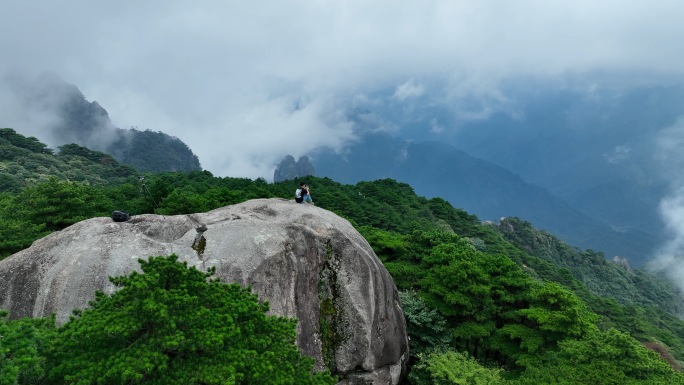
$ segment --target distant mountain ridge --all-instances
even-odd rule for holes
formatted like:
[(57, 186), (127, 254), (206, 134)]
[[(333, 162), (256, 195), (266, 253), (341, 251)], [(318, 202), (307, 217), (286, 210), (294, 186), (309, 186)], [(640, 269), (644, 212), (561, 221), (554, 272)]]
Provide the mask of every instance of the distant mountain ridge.
[[(13, 79), (9, 83), (21, 106), (38, 114), (50, 114), (55, 116), (45, 134), (54, 143), (58, 145), (74, 143), (112, 155), (119, 162), (129, 165), (142, 172), (183, 171), (200, 171), (201, 166), (198, 158), (187, 145), (177, 138), (159, 131), (128, 129), (120, 129), (113, 125), (106, 110), (95, 101), (89, 103), (77, 87), (64, 81), (57, 75), (47, 73), (33, 79), (19, 78)], [(23, 132), (22, 127), (14, 127), (19, 132)]]
[(320, 150), (309, 154), (319, 177), (329, 177), (342, 183), (356, 183), (360, 181), (390, 178), (410, 184), (418, 194), (430, 197), (442, 197), (456, 207), (460, 207), (484, 220), (498, 221), (502, 217), (518, 217), (531, 222), (536, 227), (550, 232), (569, 244), (604, 252), (610, 258), (616, 255), (627, 258), (636, 266), (646, 261), (658, 240), (653, 235), (638, 231), (619, 232), (604, 223), (581, 212), (547, 190), (523, 180), (520, 176), (492, 163), (476, 158), (448, 144), (433, 141), (413, 142), (382, 133), (365, 134), (361, 140), (341, 154)]
[(482, 121), (472, 122), (453, 133), (450, 143), (477, 157), (503, 166), (519, 174), (532, 183), (544, 187), (576, 208), (611, 225), (618, 230), (640, 230), (655, 234), (664, 230), (658, 204), (669, 192), (674, 178), (668, 168), (677, 166), (678, 160), (670, 154), (664, 154), (659, 142), (667, 136), (669, 128), (677, 126), (684, 111), (684, 87), (674, 85), (669, 87), (599, 88), (590, 93), (579, 89), (520, 91), (512, 97), (523, 100), (521, 110), (522, 118), (500, 115)]
[[(437, 141), (451, 145), (477, 158), (500, 166), (520, 176), (526, 182), (544, 188), (573, 208), (623, 234), (634, 234), (635, 240), (641, 239), (652, 246), (646, 253), (656, 255), (669, 240), (665, 240), (670, 229), (667, 223), (676, 221), (660, 210), (662, 202), (677, 195), (684, 183), (680, 172), (683, 160), (680, 149), (667, 144), (680, 143), (684, 126), (684, 84), (676, 82), (666, 85), (657, 85), (643, 80), (628, 85), (623, 81), (605, 81), (604, 75), (595, 74), (588, 78), (569, 76), (548, 80), (526, 78), (502, 82), (497, 89), (496, 98), (462, 98), (445, 95), (444, 86), (433, 79), (424, 79), (419, 82), (425, 89), (421, 94), (407, 99), (393, 97), (395, 88), (379, 90), (356, 102), (346, 113), (348, 119), (354, 123), (356, 133), (364, 139), (364, 133), (385, 129), (394, 135), (414, 142)], [(370, 145), (365, 151), (375, 151)], [(318, 170), (318, 160), (312, 159)]]
[(297, 178), (315, 174), (314, 168), (308, 157), (304, 156), (301, 157), (295, 162), (293, 155), (286, 155), (277, 166), (274, 175), (274, 182), (278, 182), (295, 179)]

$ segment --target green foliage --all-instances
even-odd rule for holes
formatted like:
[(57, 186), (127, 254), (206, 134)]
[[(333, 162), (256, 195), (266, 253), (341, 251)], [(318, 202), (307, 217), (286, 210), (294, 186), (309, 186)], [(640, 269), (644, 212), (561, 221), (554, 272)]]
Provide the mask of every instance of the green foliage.
[(91, 150), (85, 147), (74, 144), (67, 144), (59, 147), (59, 157), (65, 159), (70, 160), (74, 163), (78, 157), (85, 159), (97, 165), (102, 166), (101, 169), (100, 175), (106, 179), (126, 178), (135, 175), (135, 170), (129, 166), (120, 164), (111, 156), (101, 152)]
[[(536, 281), (505, 255), (491, 254), (476, 250), (468, 240), (451, 233), (416, 231), (409, 235), (391, 237), (382, 231), (363, 228), (364, 234), (371, 234), (370, 243), (379, 242), (376, 248), (386, 253), (382, 258), (399, 288), (414, 294), (401, 296), (408, 300), (407, 319), (417, 353), (440, 347), (437, 335), (447, 336), (451, 346), (464, 351), (483, 361), (494, 361), (512, 368), (520, 368), (533, 363), (536, 356), (546, 351), (555, 349), (557, 342), (567, 338), (580, 338), (586, 333), (594, 329), (598, 319), (576, 295), (557, 284)], [(427, 328), (425, 318), (446, 320), (445, 331), (439, 322)]]
[(628, 335), (611, 328), (605, 332), (595, 332), (580, 340), (569, 340), (560, 342), (558, 351), (544, 356), (540, 365), (528, 368), (515, 384), (524, 385), (549, 384), (583, 384), (604, 385), (657, 384), (684, 384), (684, 376), (680, 373), (675, 372), (654, 352), (646, 348)]
[[(515, 383), (517, 376), (524, 383), (561, 383), (571, 377), (592, 382), (608, 361), (609, 355), (598, 356), (594, 367), (587, 361), (578, 361), (569, 352), (583, 352), (595, 344), (609, 345), (621, 340), (631, 353), (648, 360), (653, 358), (636, 340), (659, 346), (681, 361), (684, 357), (684, 323), (676, 315), (682, 300), (681, 294), (659, 278), (638, 270), (629, 270), (605, 260), (601, 253), (573, 248), (517, 219), (506, 219), (501, 225), (481, 224), (476, 217), (453, 207), (442, 199), (417, 197), (410, 186), (389, 179), (344, 186), (326, 178), (306, 177), (318, 207), (334, 211), (356, 226), (383, 262), (400, 289), (413, 354), (410, 360), (414, 381), (461, 381), (462, 366), (475, 373), (476, 362), (505, 368), (507, 372), (493, 371)], [(276, 197), (292, 200), (298, 181), (269, 184), (264, 181), (241, 178), (219, 178), (206, 171), (183, 173), (148, 174), (144, 182), (131, 178), (115, 184), (93, 184), (85, 172), (81, 184), (27, 174), (34, 181), (10, 193), (0, 195), (0, 258), (29, 245), (34, 239), (85, 218), (110, 214), (114, 208), (137, 214), (154, 212), (166, 215), (201, 212), (255, 198)], [(139, 327), (146, 308), (142, 306), (132, 316), (119, 314), (138, 335), (118, 336), (133, 344), (129, 347), (145, 360), (120, 359), (136, 367), (126, 378), (168, 369), (179, 355), (168, 355), (163, 342), (155, 342), (157, 355), (137, 350), (137, 338), (155, 337)], [(28, 172), (26, 166), (49, 169), (43, 160), (33, 158), (21, 165), (0, 163), (0, 172), (11, 169), (6, 185), (17, 187), (15, 176)], [(624, 383), (643, 377), (652, 382), (661, 377), (669, 380), (674, 371), (660, 368), (664, 371), (640, 377), (639, 371), (602, 371)], [(101, 154), (70, 145), (60, 157), (89, 165)], [(169, 305), (162, 309), (149, 305), (153, 312), (175, 314)], [(564, 375), (545, 375), (545, 367), (553, 368)], [(620, 337), (607, 337), (611, 327), (621, 331)], [(21, 158), (28, 150), (11, 147)], [(104, 367), (120, 364), (101, 361)], [(457, 350), (466, 356), (453, 356)]]
[(177, 189), (171, 193), (162, 201), (162, 205), (156, 212), (163, 215), (189, 214), (199, 212), (205, 212), (209, 210), (213, 207), (211, 200), (203, 194), (199, 194), (191, 191), (185, 191)]
[(204, 273), (177, 261), (177, 257), (173, 255), (168, 257), (153, 257), (146, 261), (140, 260), (142, 273), (134, 272), (127, 276), (110, 279), (120, 290), (109, 296), (99, 291), (87, 310), (79, 311), (59, 330), (51, 357), (52, 366), (49, 377), (57, 384), (184, 384), (334, 384), (334, 379), (325, 373), (312, 374), (313, 360), (300, 354), (295, 344), (296, 321), (280, 317), (267, 316), (268, 304), (259, 302), (249, 288), (242, 288), (235, 284), (225, 284), (211, 278), (212, 272)]
[(402, 309), (406, 318), (410, 349), (412, 356), (419, 356), (428, 352), (445, 350), (450, 346), (452, 341), (446, 319), (435, 309), (428, 306), (418, 293), (412, 290), (399, 292), (402, 303)]
[[(514, 383), (526, 384), (627, 383), (680, 383), (679, 375), (669, 367), (667, 363), (627, 334), (614, 331), (603, 333), (596, 326), (598, 318), (580, 298), (557, 283), (534, 281), (510, 260), (477, 251), (469, 243), (455, 235), (417, 232), (405, 237), (400, 247), (392, 248), (386, 264), (399, 286), (420, 291), (402, 294), (412, 345), (417, 347), (410, 377), (412, 384), (435, 383), (470, 383), (489, 371), (473, 361), (473, 365), (484, 372), (463, 368), (453, 358), (432, 362), (443, 346), (436, 337), (440, 332), (453, 338), (450, 346), (467, 352), (482, 361), (503, 365), (510, 370), (506, 375)], [(636, 357), (625, 363), (638, 368), (632, 371), (622, 367), (608, 372), (602, 368), (627, 355)], [(591, 344), (620, 345), (624, 351), (614, 352), (615, 347), (607, 347), (604, 352)], [(581, 361), (578, 351), (596, 351), (597, 355)], [(433, 320), (436, 324), (426, 327), (426, 320)], [(497, 372), (497, 383), (505, 383)], [(469, 381), (464, 373), (473, 374)], [(523, 374), (515, 381), (518, 373)]]
[(666, 281), (644, 271), (626, 268), (606, 259), (602, 253), (590, 250), (581, 250), (566, 244), (547, 232), (534, 229), (530, 223), (516, 218), (506, 218), (498, 227), (505, 239), (534, 256), (545, 259), (558, 267), (566, 268), (576, 279), (584, 283), (591, 293), (601, 296), (614, 298), (624, 305), (632, 305), (636, 304), (660, 307), (674, 313), (684, 311), (684, 298), (675, 286)]
[(60, 181), (55, 178), (51, 178), (43, 182), (24, 190), (14, 198), (14, 202), (22, 202), (18, 206), (15, 216), (35, 224), (43, 225), (48, 230), (60, 230), (79, 221), (95, 216), (110, 216), (111, 201), (105, 196), (101, 190), (85, 185)]
[[(43, 225), (36, 225), (29, 221), (13, 219), (2, 220), (2, 226), (0, 226), (0, 260), (6, 257), (30, 246), (34, 240), (48, 234)], [(8, 210), (0, 208), (0, 213)]]
[(213, 188), (205, 189), (202, 193), (196, 193), (193, 188), (175, 189), (163, 200), (161, 205), (156, 212), (163, 215), (178, 214), (188, 214), (200, 212), (205, 212), (215, 208), (237, 203), (241, 201), (241, 194), (227, 189)]
[(19, 199), (11, 195), (0, 193), (0, 260), (31, 245), (33, 241), (49, 233), (45, 228), (44, 224), (39, 224), (32, 221), (28, 218), (21, 216), (27, 208)]
[(37, 138), (33, 137), (26, 137), (22, 135), (17, 133), (13, 129), (9, 128), (2, 128), (0, 131), (0, 140), (3, 140), (16, 147), (28, 150), (32, 152), (46, 154), (52, 154), (52, 150), (51, 150), (44, 144), (40, 142)]
[[(408, 234), (417, 229), (426, 231), (430, 230), (452, 232), (468, 229), (463, 235), (477, 237), (496, 233), (484, 227), (473, 230), (472, 225), (478, 222), (476, 217), (453, 207), (447, 202), (439, 198), (427, 199), (417, 196), (409, 185), (386, 179), (369, 182), (360, 182), (355, 185), (343, 185), (326, 178), (307, 177), (305, 181), (312, 187), (312, 195), (317, 205), (334, 212), (348, 219), (357, 226), (368, 226), (401, 234)], [(285, 181), (269, 186), (274, 196), (292, 199), (299, 181)]]
[(90, 150), (73, 144), (62, 146), (59, 155), (54, 155), (53, 152), (35, 138), (22, 136), (11, 129), (0, 129), (0, 192), (6, 192), (19, 193), (22, 189), (51, 178), (56, 178), (60, 180), (67, 180), (102, 186), (120, 182), (134, 175), (135, 171), (130, 167), (121, 165), (108, 155)]
[(33, 319), (29, 318), (13, 321), (6, 320), (7, 311), (0, 311), (0, 385), (39, 384), (46, 374), (45, 370), (46, 364), (45, 356), (50, 342), (54, 337), (56, 331), (53, 317), (42, 319)]
[(186, 144), (179, 139), (168, 135), (162, 132), (156, 132), (149, 130), (140, 131), (136, 129), (120, 130), (120, 139), (116, 142), (109, 146), (108, 152), (122, 163), (129, 165), (142, 172), (154, 172), (175, 171), (188, 172), (201, 170), (201, 166), (197, 157)]
[(22, 187), (22, 182), (21, 184), (20, 178), (15, 175), (5, 174), (7, 173), (0, 173), (0, 192), (16, 192), (20, 191)]
[(408, 246), (407, 243), (407, 237), (399, 233), (383, 230), (369, 226), (359, 226), (358, 230), (370, 244), (374, 251), (378, 256), (384, 262), (398, 258), (399, 255), (405, 254)]
[(442, 221), (444, 223), (453, 231), (458, 234), (464, 235), (468, 234), (472, 235), (482, 235), (485, 231), (477, 231), (473, 234), (473, 230), (481, 226), (478, 219), (475, 215), (468, 214), (466, 211), (456, 209), (444, 199), (440, 198), (432, 198), (426, 202), (426, 205), (438, 221)]
[(547, 283), (533, 285), (527, 296), (529, 303), (527, 307), (514, 312), (515, 316), (519, 317), (515, 323), (509, 323), (501, 328), (501, 334), (506, 336), (515, 342), (515, 349), (510, 354), (515, 358), (518, 365), (526, 367), (534, 365), (540, 353), (554, 350), (559, 342), (566, 340), (578, 340), (597, 330), (596, 324), (599, 320), (598, 316), (590, 311), (583, 302), (576, 295), (557, 284), (546, 282)]
[(530, 254), (519, 254), (519, 263), (531, 266), (539, 277), (557, 282), (571, 289), (581, 297), (594, 312), (602, 316), (600, 325), (603, 330), (613, 327), (644, 341), (657, 340), (666, 343), (677, 357), (684, 358), (684, 322), (678, 317), (684, 305), (681, 291), (675, 287), (673, 283), (646, 271), (629, 269), (607, 260), (602, 254), (591, 250), (581, 250), (569, 246), (550, 234), (534, 229), (531, 224), (516, 218), (507, 218), (497, 227), (509, 242)]
[(411, 384), (416, 385), (503, 385), (509, 383), (502, 378), (500, 369), (484, 367), (476, 360), (465, 353), (461, 353), (452, 351), (447, 351), (442, 353), (434, 352), (429, 354), (421, 359), (420, 364), (415, 366), (409, 377)]

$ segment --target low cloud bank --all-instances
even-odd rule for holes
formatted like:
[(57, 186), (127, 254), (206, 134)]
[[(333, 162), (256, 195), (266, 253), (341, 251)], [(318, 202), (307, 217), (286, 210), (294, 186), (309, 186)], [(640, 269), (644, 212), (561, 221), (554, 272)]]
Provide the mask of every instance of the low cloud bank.
[(659, 161), (665, 177), (671, 184), (671, 192), (660, 201), (660, 212), (668, 233), (668, 240), (657, 252), (649, 267), (665, 274), (675, 282), (684, 291), (684, 152), (684, 118), (680, 118), (676, 124), (663, 130), (657, 140), (656, 157)]

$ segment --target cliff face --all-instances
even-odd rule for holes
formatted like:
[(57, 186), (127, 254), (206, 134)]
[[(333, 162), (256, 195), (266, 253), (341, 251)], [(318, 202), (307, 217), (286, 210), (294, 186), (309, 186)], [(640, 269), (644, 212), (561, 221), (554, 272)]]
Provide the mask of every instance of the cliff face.
[(107, 277), (127, 274), (138, 267), (137, 258), (174, 253), (202, 271), (214, 265), (222, 281), (250, 285), (260, 298), (270, 303), (271, 313), (298, 319), (297, 343), (303, 353), (315, 358), (317, 369), (328, 367), (341, 378), (340, 384), (397, 384), (404, 371), (408, 350), (406, 327), (396, 288), (391, 278), (366, 241), (347, 221), (330, 212), (311, 205), (302, 205), (281, 199), (260, 199), (222, 208), (207, 213), (165, 217), (154, 215), (139, 215), (126, 222), (114, 222), (109, 218), (96, 218), (84, 221), (35, 242), (31, 247), (0, 262), (0, 308), (9, 310), (11, 317), (42, 316), (55, 313), (60, 324), (66, 321), (73, 308), (84, 308), (97, 290), (111, 292), (115, 289)]
[(314, 168), (308, 157), (304, 156), (300, 157), (295, 163), (294, 157), (290, 155), (286, 155), (278, 165), (274, 173), (274, 182), (278, 182), (288, 180), (292, 180), (301, 177), (312, 175), (314, 175)]

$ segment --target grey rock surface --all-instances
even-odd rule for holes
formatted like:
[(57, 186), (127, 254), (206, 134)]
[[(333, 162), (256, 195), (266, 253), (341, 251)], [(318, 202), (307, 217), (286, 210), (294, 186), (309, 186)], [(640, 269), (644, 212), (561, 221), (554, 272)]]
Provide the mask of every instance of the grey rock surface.
[(298, 176), (296, 164), (294, 157), (291, 155), (286, 155), (277, 166), (274, 172), (274, 182), (279, 182), (287, 180), (294, 179)]
[(311, 176), (315, 175), (314, 167), (310, 160), (307, 156), (302, 156), (295, 162), (293, 155), (286, 155), (277, 166), (274, 172), (274, 182), (279, 182), (287, 180), (293, 180), (307, 176)]
[(347, 221), (333, 213), (315, 206), (281, 199), (259, 199), (198, 214), (172, 216), (146, 215), (136, 216), (127, 222), (115, 222), (108, 218), (95, 218), (83, 221), (37, 241), (30, 247), (0, 262), (0, 308), (9, 310), (11, 318), (44, 316), (55, 313), (58, 323), (66, 322), (73, 309), (86, 307), (97, 289), (110, 293), (116, 290), (107, 277), (125, 275), (139, 268), (138, 259), (174, 253), (189, 264), (203, 271), (213, 266), (222, 281), (250, 285), (262, 300), (270, 301), (270, 313), (298, 319), (297, 343), (303, 353), (315, 358), (317, 370), (328, 367), (340, 378), (339, 384), (397, 384), (404, 373), (408, 350), (406, 326), (397, 291), (391, 278), (366, 241)]

